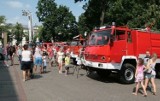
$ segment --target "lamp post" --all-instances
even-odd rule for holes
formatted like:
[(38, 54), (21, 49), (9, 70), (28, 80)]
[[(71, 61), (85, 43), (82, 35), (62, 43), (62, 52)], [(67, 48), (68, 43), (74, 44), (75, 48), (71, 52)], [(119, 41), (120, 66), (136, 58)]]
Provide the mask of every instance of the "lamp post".
[(28, 16), (29, 21), (28, 21), (29, 35), (29, 42), (32, 42), (33, 38), (32, 24), (32, 16), (30, 11), (22, 10), (22, 15), (24, 16)]

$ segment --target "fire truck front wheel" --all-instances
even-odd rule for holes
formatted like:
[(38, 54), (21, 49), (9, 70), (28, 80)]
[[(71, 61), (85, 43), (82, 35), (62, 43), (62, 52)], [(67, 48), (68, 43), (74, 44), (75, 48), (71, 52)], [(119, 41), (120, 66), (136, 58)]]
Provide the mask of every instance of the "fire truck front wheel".
[(160, 63), (157, 63), (155, 67), (156, 73), (156, 77), (159, 78), (160, 78)]
[(97, 74), (101, 77), (108, 77), (111, 73), (111, 71), (107, 70), (96, 70)]
[(135, 76), (135, 67), (133, 65), (129, 64), (125, 64), (122, 66), (122, 70), (120, 72), (120, 80), (121, 82), (126, 84), (130, 84), (134, 83), (134, 78), (135, 80), (134, 76), (135, 78), (134, 74)]

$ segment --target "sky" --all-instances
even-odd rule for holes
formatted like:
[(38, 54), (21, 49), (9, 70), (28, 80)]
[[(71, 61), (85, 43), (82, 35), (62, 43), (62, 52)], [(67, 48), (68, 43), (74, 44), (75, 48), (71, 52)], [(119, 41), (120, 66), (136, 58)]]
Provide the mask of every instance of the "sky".
[[(33, 22), (33, 26), (36, 25), (41, 25), (41, 23), (39, 22), (37, 17), (35, 13), (37, 11), (36, 7), (37, 7), (38, 0), (0, 0), (0, 16), (3, 15), (5, 16), (7, 20), (6, 23), (11, 23), (15, 24), (16, 22), (20, 23), (24, 25), (27, 25), (28, 23), (28, 18), (26, 16), (22, 16), (22, 10), (29, 10), (31, 12), (33, 21), (31, 22)], [(72, 11), (73, 14), (76, 18), (78, 20), (79, 15), (85, 11), (82, 8), (82, 7), (84, 3), (85, 2), (82, 2), (74, 3), (74, 0), (56, 0), (54, 1), (58, 4), (56, 5), (64, 5), (68, 7), (69, 7), (70, 11)]]

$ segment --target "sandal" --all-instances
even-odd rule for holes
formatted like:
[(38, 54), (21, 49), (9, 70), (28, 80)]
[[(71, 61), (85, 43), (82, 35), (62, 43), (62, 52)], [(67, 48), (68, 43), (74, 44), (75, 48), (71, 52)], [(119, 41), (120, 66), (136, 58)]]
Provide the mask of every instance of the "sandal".
[(145, 95), (144, 93), (143, 97), (147, 97), (146, 93)]
[(156, 96), (156, 92), (151, 93)]
[(137, 93), (132, 93), (133, 95), (137, 95)]

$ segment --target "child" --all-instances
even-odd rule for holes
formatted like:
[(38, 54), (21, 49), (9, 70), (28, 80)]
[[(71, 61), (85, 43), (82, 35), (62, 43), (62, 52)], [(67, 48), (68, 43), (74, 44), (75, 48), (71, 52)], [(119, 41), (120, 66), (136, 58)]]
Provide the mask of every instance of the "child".
[(67, 76), (69, 71), (70, 63), (70, 54), (66, 54), (65, 61), (65, 76)]
[(136, 85), (136, 91), (133, 93), (131, 94), (137, 95), (140, 83), (142, 87), (144, 92), (143, 96), (146, 97), (147, 97), (147, 95), (145, 87), (143, 83), (144, 77), (144, 75), (143, 71), (145, 68), (145, 66), (143, 64), (144, 62), (142, 58), (139, 58), (138, 61), (138, 63), (135, 74), (135, 77), (136, 81), (135, 79)]
[(20, 65), (21, 65), (22, 53), (22, 47), (20, 45), (18, 48), (17, 54), (19, 59)]
[(47, 62), (46, 58), (46, 54), (43, 54), (43, 72), (46, 73)]

